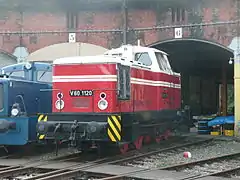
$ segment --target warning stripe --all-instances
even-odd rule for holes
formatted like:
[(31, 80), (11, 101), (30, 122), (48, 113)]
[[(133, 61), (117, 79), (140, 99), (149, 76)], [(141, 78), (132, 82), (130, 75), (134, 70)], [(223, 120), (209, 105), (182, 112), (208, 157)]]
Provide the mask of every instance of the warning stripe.
[(114, 142), (121, 141), (121, 116), (111, 115), (113, 116), (109, 116), (108, 119), (108, 127), (107, 131), (109, 139)]
[[(46, 122), (48, 120), (48, 116), (43, 114), (40, 114), (38, 117), (38, 122)], [(45, 138), (45, 135), (43, 134), (40, 135), (38, 132), (38, 139), (41, 140)]]
[(48, 117), (49, 116), (45, 115), (42, 114), (38, 116), (38, 122), (42, 121), (46, 122), (48, 118)]
[(45, 135), (39, 135), (39, 139), (41, 140), (44, 139)]

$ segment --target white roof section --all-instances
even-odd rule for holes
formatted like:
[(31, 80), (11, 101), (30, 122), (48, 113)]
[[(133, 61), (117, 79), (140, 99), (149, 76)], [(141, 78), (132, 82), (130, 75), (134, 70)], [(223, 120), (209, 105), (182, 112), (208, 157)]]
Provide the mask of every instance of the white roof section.
[(75, 43), (63, 43), (51, 45), (38, 50), (32, 53), (27, 57), (27, 61), (49, 62), (51, 62), (57, 59), (64, 57), (84, 56), (101, 55), (105, 53), (108, 49), (107, 49), (103, 47), (92, 44), (86, 43), (77, 42)]
[(98, 55), (96, 56), (80, 56), (70, 57), (55, 59), (57, 60), (53, 61), (53, 64), (86, 64), (103, 63), (114, 63), (121, 62), (121, 59), (119, 57), (115, 57), (102, 55)]
[(159, 52), (163, 54), (168, 55), (166, 52), (153, 48), (146, 47), (142, 46), (128, 45), (124, 45), (118, 48), (112, 49), (105, 52), (104, 54), (112, 54), (123, 53), (125, 48), (132, 48), (132, 51), (135, 52), (149, 52), (150, 50), (155, 52)]
[(147, 47), (139, 46), (124, 45), (119, 48), (113, 49), (107, 51), (101, 55), (93, 56), (80, 56), (70, 57), (60, 58), (53, 61), (53, 64), (80, 64), (87, 63), (85, 64), (98, 63), (116, 63), (118, 62), (123, 64), (127, 63), (121, 58), (127, 57), (132, 58), (132, 55), (135, 53), (148, 52), (160, 52), (163, 54), (167, 55), (168, 54), (164, 52), (156, 49)]

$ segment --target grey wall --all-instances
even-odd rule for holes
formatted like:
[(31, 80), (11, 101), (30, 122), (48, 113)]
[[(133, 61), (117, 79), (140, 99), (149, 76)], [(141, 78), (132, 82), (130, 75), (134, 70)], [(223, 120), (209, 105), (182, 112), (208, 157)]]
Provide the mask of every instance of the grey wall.
[(15, 59), (14, 56), (10, 56), (4, 53), (1, 53), (0, 51), (0, 68), (5, 66), (10, 65), (17, 63), (16, 57)]

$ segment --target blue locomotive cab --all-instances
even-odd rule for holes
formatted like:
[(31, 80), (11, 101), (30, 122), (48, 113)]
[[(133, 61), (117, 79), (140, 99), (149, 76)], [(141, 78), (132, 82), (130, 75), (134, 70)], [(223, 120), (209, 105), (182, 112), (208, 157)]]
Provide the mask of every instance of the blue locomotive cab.
[(34, 62), (30, 62), (32, 63), (20, 63), (7, 66), (6, 66), (2, 68), (0, 73), (3, 77), (5, 75), (11, 78), (26, 80), (31, 81), (43, 82), (48, 83), (52, 83), (52, 65), (48, 63)]
[(18, 64), (9, 66), (2, 68), (2, 75), (0, 75), (0, 145), (24, 145), (28, 143), (36, 141), (36, 134), (37, 114), (40, 112), (47, 113), (51, 113), (51, 91), (41, 91), (41, 89), (51, 89), (51, 75), (52, 69), (50, 64), (44, 63), (33, 63), (29, 65), (29, 63), (25, 64), (21, 63), (23, 64)]

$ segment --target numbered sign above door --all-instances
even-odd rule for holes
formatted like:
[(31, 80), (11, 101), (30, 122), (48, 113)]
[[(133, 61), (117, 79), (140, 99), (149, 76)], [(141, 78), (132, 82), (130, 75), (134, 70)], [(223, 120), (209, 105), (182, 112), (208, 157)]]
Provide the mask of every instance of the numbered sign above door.
[(75, 43), (76, 41), (76, 33), (69, 33), (69, 43)]
[(182, 38), (183, 35), (182, 28), (175, 28), (174, 30), (174, 34), (175, 36), (173, 37), (178, 38)]

